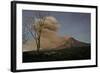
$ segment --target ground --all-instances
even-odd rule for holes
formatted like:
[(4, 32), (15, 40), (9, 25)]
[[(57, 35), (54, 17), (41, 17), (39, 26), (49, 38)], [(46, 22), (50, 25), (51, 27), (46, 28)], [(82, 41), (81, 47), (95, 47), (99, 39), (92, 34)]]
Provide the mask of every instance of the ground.
[(23, 52), (23, 60), (24, 64), (26, 62), (38, 62), (53, 61), (58, 61), (67, 60), (65, 61), (70, 60), (82, 60), (91, 59), (91, 51), (90, 46), (83, 46), (85, 47), (80, 47), (66, 48), (58, 50), (44, 51), (40, 51), (40, 52), (38, 55), (36, 51), (33, 51)]

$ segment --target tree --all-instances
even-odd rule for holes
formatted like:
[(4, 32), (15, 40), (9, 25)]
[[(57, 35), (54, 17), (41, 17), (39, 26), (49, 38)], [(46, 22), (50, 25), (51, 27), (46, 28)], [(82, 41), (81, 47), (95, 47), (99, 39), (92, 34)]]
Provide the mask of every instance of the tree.
[(41, 44), (40, 43), (42, 30), (44, 27), (45, 17), (43, 17), (41, 18), (34, 22), (36, 23), (33, 25), (33, 30), (35, 31), (34, 34), (35, 36), (34, 37), (37, 47), (37, 53), (39, 53), (41, 46), (40, 47)]
[[(41, 45), (40, 42), (42, 30), (44, 27), (45, 17), (50, 13), (45, 14), (45, 15), (38, 11), (38, 13), (37, 11), (33, 19), (29, 19), (32, 20), (33, 23), (29, 24), (25, 24), (24, 27), (25, 25), (24, 31), (26, 29), (27, 30), (30, 35), (31, 33), (31, 35), (35, 41), (37, 50), (37, 54), (41, 53), (40, 52)], [(24, 44), (27, 40), (27, 38), (23, 37), (24, 41), (23, 40)], [(23, 36), (27, 36), (27, 34), (23, 33)]]

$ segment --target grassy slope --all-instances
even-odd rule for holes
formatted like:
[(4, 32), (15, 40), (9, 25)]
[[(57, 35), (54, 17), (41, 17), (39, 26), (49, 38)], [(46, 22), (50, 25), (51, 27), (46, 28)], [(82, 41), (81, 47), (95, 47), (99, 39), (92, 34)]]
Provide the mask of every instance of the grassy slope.
[(41, 51), (40, 54), (37, 55), (36, 51), (23, 52), (23, 62), (37, 62), (50, 61), (55, 61), (68, 60), (81, 60), (90, 59), (91, 58), (90, 47), (91, 46), (87, 46), (83, 47), (71, 48), (67, 48), (59, 50), (45, 51)]

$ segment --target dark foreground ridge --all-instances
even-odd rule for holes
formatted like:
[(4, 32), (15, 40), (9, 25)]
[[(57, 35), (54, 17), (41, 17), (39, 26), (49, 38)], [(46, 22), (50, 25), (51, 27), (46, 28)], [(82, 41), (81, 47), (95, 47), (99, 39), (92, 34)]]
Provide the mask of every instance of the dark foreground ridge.
[(24, 64), (26, 62), (38, 62), (53, 61), (62, 61), (67, 60), (65, 61), (70, 60), (82, 60), (91, 59), (91, 49), (89, 45), (88, 46), (78, 47), (66, 48), (57, 50), (45, 51), (40, 51), (40, 52), (38, 55), (36, 51), (33, 51), (23, 52), (23, 60)]

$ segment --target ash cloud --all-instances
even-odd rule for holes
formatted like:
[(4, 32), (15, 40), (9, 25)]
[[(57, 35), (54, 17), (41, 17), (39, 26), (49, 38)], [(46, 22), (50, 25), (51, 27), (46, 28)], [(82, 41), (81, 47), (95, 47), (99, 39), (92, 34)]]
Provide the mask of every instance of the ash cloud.
[[(58, 28), (59, 30), (59, 25), (57, 20), (55, 20), (57, 19), (51, 16), (47, 16), (45, 17), (41, 18), (43, 19), (36, 19), (35, 24), (33, 24), (33, 28), (34, 26), (38, 32), (40, 28), (39, 28), (43, 23), (43, 28), (41, 29), (45, 30), (43, 29), (47, 29), (51, 31), (57, 32)], [(40, 25), (40, 23), (41, 23), (41, 24)]]
[[(42, 31), (41, 34), (40, 45), (41, 49), (39, 50), (50, 50), (59, 46), (65, 43), (65, 39), (58, 35), (57, 33), (59, 29), (60, 25), (56, 18), (52, 16), (47, 16), (45, 17), (41, 18), (43, 19), (36, 19), (34, 25), (33, 23), (34, 31), (39, 31), (40, 29), (41, 24), (39, 23), (43, 23)], [(23, 46), (23, 51), (32, 50), (36, 50), (36, 44), (34, 40), (30, 40), (32, 41), (29, 41), (25, 44)]]

